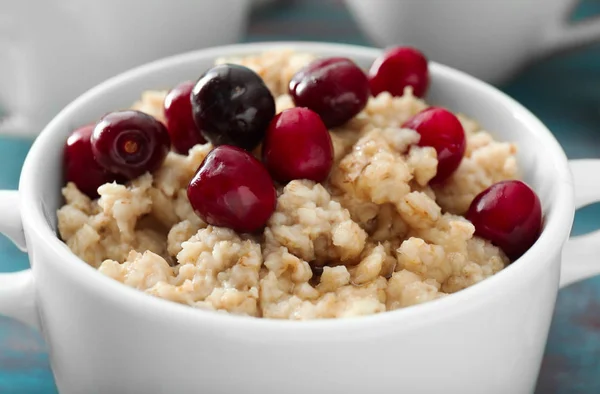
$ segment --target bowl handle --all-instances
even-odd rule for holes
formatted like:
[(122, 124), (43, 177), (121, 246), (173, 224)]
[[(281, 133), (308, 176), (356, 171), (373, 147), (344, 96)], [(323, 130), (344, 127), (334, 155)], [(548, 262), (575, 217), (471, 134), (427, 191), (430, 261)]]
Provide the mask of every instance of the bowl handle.
[[(600, 274), (600, 229), (588, 234), (572, 237), (567, 242), (563, 248), (560, 287), (566, 286), (574, 282)], [(573, 177), (573, 181), (575, 193), (575, 210), (600, 201), (600, 182), (597, 181), (597, 177), (600, 172), (600, 160), (594, 159), (582, 159), (580, 160), (572, 160), (569, 162)]]
[(542, 37), (542, 41), (537, 49), (539, 56), (543, 56), (552, 55), (558, 52), (581, 48), (595, 43), (600, 42), (600, 15), (591, 16), (583, 20), (572, 22), (568, 21), (573, 10), (579, 1), (566, 2), (562, 13), (559, 14), (561, 19), (555, 21), (545, 33)]
[[(6, 18), (0, 15), (0, 135), (11, 135), (19, 137), (31, 137), (36, 135), (35, 128), (25, 114), (18, 112), (23, 112), (23, 108), (10, 110), (13, 106), (8, 103), (18, 104), (22, 104), (23, 100), (22, 94), (18, 93), (24, 91), (23, 86), (26, 81), (24, 77), (23, 70), (27, 68), (27, 54), (25, 50), (24, 42), (21, 38), (20, 26), (14, 21), (9, 12)], [(17, 105), (18, 108), (23, 105)], [(16, 103), (12, 102), (16, 99)]]
[[(34, 283), (31, 269), (27, 269), (22, 271), (11, 273), (0, 273), (0, 314), (6, 315), (29, 325), (35, 328), (39, 328), (39, 324), (34, 294)], [(21, 251), (26, 252), (25, 239), (21, 219), (19, 205), (19, 196), (17, 191), (0, 191), (0, 224), (0, 233), (6, 235)]]

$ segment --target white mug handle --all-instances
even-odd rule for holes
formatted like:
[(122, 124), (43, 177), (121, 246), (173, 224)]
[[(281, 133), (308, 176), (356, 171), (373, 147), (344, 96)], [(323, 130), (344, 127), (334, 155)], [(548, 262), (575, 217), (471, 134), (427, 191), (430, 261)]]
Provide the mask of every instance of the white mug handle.
[[(39, 323), (34, 293), (34, 283), (31, 269), (27, 269), (22, 271), (11, 273), (0, 273), (0, 314), (16, 319), (35, 328), (39, 328)], [(2, 212), (2, 219), (0, 222), (0, 233), (5, 235), (22, 251), (26, 251), (25, 240), (21, 220), (19, 205), (19, 197), (17, 191), (0, 191), (0, 212)]]
[(559, 15), (562, 19), (554, 21), (554, 24), (546, 32), (539, 47), (539, 55), (543, 56), (554, 53), (585, 46), (600, 41), (600, 15), (590, 17), (584, 20), (571, 23), (567, 22), (569, 14), (579, 1), (573, 0), (571, 3), (566, 2), (565, 7)]
[[(572, 237), (567, 241), (563, 249), (561, 270), (560, 287), (566, 286), (574, 282), (600, 274), (600, 229), (588, 234)], [(573, 184), (575, 192), (575, 208), (578, 209), (596, 202), (600, 202), (600, 183), (597, 179), (597, 176), (600, 172), (600, 160), (594, 159), (583, 159), (579, 160), (572, 160), (569, 162), (573, 176)]]
[(23, 62), (27, 59), (24, 55), (24, 49), (18, 37), (18, 31), (14, 20), (10, 18), (12, 15), (0, 15), (0, 135), (9, 135), (21, 137), (26, 136), (35, 136), (37, 133), (30, 121), (23, 114), (15, 113), (9, 110), (8, 102), (24, 102), (22, 95), (24, 90), (23, 88), (27, 82), (23, 80), (23, 73), (18, 71), (27, 66)]

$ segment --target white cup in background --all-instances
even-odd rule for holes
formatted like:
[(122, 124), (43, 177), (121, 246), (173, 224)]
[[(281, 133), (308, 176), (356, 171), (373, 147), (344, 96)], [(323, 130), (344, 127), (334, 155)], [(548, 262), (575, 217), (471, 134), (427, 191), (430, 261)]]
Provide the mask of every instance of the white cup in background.
[(36, 136), (48, 122), (70, 101), (89, 88), (115, 74), (140, 64), (170, 55), (190, 50), (236, 42), (240, 39), (245, 29), (250, 2), (246, 0), (56, 0), (0, 1), (0, 116), (0, 134), (12, 134), (28, 137)]
[(378, 45), (384, 47), (401, 44), (414, 46), (422, 50), (429, 59), (449, 65), (492, 83), (500, 83), (511, 77), (527, 62), (555, 52), (591, 43), (600, 39), (600, 19), (594, 18), (568, 25), (569, 14), (576, 2), (572, 0), (346, 0), (349, 9), (366, 34)]

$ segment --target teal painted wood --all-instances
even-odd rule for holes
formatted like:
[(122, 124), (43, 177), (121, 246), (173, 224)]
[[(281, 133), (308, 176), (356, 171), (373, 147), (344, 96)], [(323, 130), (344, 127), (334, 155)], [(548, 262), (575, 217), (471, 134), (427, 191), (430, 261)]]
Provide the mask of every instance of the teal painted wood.
[[(514, 80), (500, 88), (534, 112), (556, 135), (570, 158), (589, 157), (600, 157), (600, 44), (536, 64), (521, 74)], [(536, 394), (600, 394), (600, 276), (571, 286), (560, 291)], [(369, 41), (362, 35), (339, 0), (281, 0), (279, 4), (256, 11), (252, 16), (246, 41), (285, 40), (307, 40), (340, 42), (368, 45)], [(38, 333), (9, 319), (0, 317), (0, 393), (56, 394), (45, 346)], [(12, 138), (0, 138), (0, 189), (13, 189), (17, 187), (20, 169), (31, 142)], [(27, 258), (5, 239), (0, 236), (0, 271), (17, 271), (28, 266)], [(578, 234), (600, 228), (600, 203), (577, 212), (573, 233)], [(600, 0), (585, 0), (575, 12), (574, 20), (600, 13)]]

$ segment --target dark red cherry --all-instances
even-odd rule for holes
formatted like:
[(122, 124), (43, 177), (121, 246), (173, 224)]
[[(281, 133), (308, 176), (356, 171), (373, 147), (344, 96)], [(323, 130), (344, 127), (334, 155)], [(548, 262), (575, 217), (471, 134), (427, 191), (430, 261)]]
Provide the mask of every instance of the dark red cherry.
[(195, 212), (206, 222), (214, 226), (227, 227), (238, 232), (252, 232), (260, 230), (266, 223), (275, 209), (276, 203), (276, 192), (268, 172), (264, 166), (248, 152), (240, 148), (228, 145), (222, 145), (212, 150), (206, 157), (188, 186), (187, 192), (188, 198)]
[(109, 172), (102, 168), (94, 159), (90, 140), (95, 124), (90, 124), (77, 129), (69, 136), (66, 142), (64, 152), (64, 168), (65, 178), (67, 182), (73, 182), (81, 192), (92, 198), (98, 197), (97, 188), (103, 184), (123, 180), (117, 175)]
[(425, 94), (429, 85), (428, 59), (418, 50), (414, 48), (405, 46), (392, 48), (386, 51), (374, 61), (369, 71), (369, 79), (371, 92), (375, 96), (384, 91), (390, 92), (393, 96), (402, 96), (406, 86), (412, 86), (414, 95), (422, 98)]
[(249, 151), (253, 150), (262, 140), (269, 124), (275, 113), (275, 100), (260, 76), (250, 69), (239, 65), (223, 64), (209, 69), (196, 83), (192, 91), (191, 100), (193, 115), (196, 124), (206, 139), (216, 146), (225, 144), (238, 146)]
[(286, 110), (275, 116), (268, 129), (262, 147), (262, 158), (267, 168), (275, 180), (283, 183), (295, 179), (308, 179), (317, 182), (323, 182), (329, 174), (333, 163), (333, 147), (330, 135), (319, 115), (307, 108), (295, 107)]
[(192, 89), (195, 84), (195, 81), (186, 81), (174, 87), (166, 96), (164, 102), (164, 111), (166, 122), (166, 126), (169, 133), (171, 142), (175, 151), (181, 154), (187, 154), (192, 147), (198, 144), (202, 144), (206, 142), (194, 121), (192, 114), (192, 107), (190, 98)]
[(91, 139), (92, 151), (97, 162), (107, 170), (121, 175), (129, 179), (133, 179), (145, 173), (154, 171), (160, 167), (170, 149), (170, 139), (166, 127), (160, 122), (151, 116), (141, 112), (132, 110), (124, 110), (110, 113), (104, 116), (95, 126)]
[(528, 250), (535, 242), (541, 233), (542, 225), (542, 213), (540, 200), (534, 191), (525, 183), (517, 180), (509, 180), (494, 184), (478, 194), (472, 202), (465, 217), (475, 225), (476, 234), (490, 241), (502, 249), (509, 258), (516, 259)]
[(456, 116), (452, 113), (445, 109), (437, 107), (430, 107), (417, 114), (405, 122), (401, 127), (416, 130), (420, 135), (419, 146), (430, 146), (436, 149), (438, 162), (437, 173), (431, 182), (436, 183), (440, 182), (446, 179), (457, 169), (461, 162), (466, 148), (466, 140), (464, 131), (462, 125)]
[(366, 75), (354, 62), (347, 58), (333, 57), (334, 58), (317, 59), (298, 71), (292, 78), (289, 84), (289, 92), (297, 107), (307, 107), (318, 114), (328, 128), (339, 126), (345, 123), (365, 108), (369, 95), (369, 84)]

